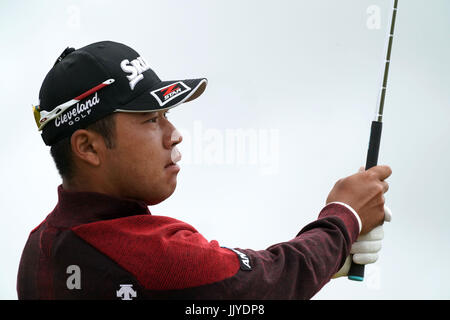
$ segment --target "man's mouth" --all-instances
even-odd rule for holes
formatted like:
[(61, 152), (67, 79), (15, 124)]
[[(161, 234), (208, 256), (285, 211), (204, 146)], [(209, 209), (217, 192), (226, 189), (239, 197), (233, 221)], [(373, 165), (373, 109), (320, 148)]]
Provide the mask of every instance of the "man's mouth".
[(166, 164), (165, 168), (167, 168), (171, 166), (177, 166), (178, 168), (177, 161), (178, 163), (181, 159), (181, 154), (177, 148), (175, 146), (172, 150), (171, 155), (171, 161), (167, 164)]
[(171, 166), (179, 166), (175, 163), (172, 162), (168, 164), (164, 167), (167, 168)]

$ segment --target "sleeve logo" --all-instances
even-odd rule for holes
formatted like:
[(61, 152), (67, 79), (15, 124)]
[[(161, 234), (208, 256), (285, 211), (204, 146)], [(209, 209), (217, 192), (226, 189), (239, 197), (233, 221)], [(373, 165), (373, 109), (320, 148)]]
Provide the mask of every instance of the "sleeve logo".
[(252, 269), (249, 257), (245, 254), (235, 249), (225, 247), (225, 248), (230, 250), (237, 254), (238, 258), (240, 262), (240, 269), (244, 271), (251, 271)]
[(174, 99), (180, 95), (186, 92), (191, 90), (191, 88), (187, 86), (187, 85), (180, 81), (169, 85), (162, 88), (160, 88), (150, 92), (150, 94), (154, 96), (158, 102), (161, 107), (165, 105), (165, 104)]

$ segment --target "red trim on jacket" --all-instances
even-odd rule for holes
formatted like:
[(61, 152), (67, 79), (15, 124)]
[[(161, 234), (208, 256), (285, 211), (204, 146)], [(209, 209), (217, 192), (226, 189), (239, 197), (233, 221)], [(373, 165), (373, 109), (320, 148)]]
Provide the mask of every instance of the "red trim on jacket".
[(223, 280), (234, 275), (238, 270), (240, 265), (236, 254), (227, 249), (221, 248), (216, 241), (209, 242), (191, 226), (178, 220), (167, 217), (147, 215), (139, 215), (130, 217), (97, 222), (78, 226), (72, 229), (76, 234), (113, 260), (136, 277), (144, 288), (152, 290), (169, 290), (186, 288), (208, 284)]

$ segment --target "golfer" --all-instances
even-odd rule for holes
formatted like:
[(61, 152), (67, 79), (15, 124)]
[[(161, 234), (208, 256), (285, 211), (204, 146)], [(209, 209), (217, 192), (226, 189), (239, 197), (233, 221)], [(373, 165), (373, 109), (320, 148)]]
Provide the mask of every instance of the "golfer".
[[(160, 80), (146, 60), (130, 47), (116, 42), (106, 41), (91, 44), (79, 49), (66, 48), (44, 79), (39, 95), (39, 104), (33, 108), (35, 120), (44, 142), (48, 145), (63, 182), (58, 188), (58, 202), (53, 210), (30, 234), (23, 251), (18, 272), (17, 289), (19, 299), (309, 299), (334, 277), (345, 276), (352, 260), (361, 264), (374, 263), (377, 259), (383, 236), (382, 224), (385, 219), (384, 194), (388, 189), (387, 178), (392, 174), (389, 166), (377, 166), (339, 180), (331, 190), (316, 220), (303, 227), (297, 235), (286, 235), (286, 242), (275, 244), (263, 251), (243, 248), (228, 248), (226, 244), (204, 238), (201, 233), (188, 223), (150, 212), (148, 206), (155, 205), (169, 198), (176, 188), (180, 156), (177, 145), (182, 142), (182, 137), (167, 117), (167, 110), (200, 97), (207, 85), (206, 78), (166, 81)], [(273, 232), (268, 227), (262, 233)]]

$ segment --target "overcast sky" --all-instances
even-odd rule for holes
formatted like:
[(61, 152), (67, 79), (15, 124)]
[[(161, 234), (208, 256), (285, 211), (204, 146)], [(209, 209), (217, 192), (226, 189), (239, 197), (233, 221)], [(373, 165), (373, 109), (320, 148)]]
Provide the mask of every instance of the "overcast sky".
[[(293, 0), (267, 1), (263, 0), (117, 1), (0, 1), (0, 29), (2, 74), (0, 78), (1, 112), (0, 203), (1, 225), (0, 299), (18, 299), (15, 288), (19, 259), (29, 233), (55, 207), (60, 179), (34, 122), (31, 105), (38, 102), (38, 94), (42, 81), (58, 56), (68, 45), (76, 48), (105, 39), (121, 42), (135, 48), (162, 80), (206, 77), (210, 83), (201, 98), (172, 110), (169, 116), (185, 137), (179, 148), (183, 155), (177, 189), (171, 198), (150, 209), (153, 214), (170, 216), (191, 224), (209, 240), (217, 240), (221, 246), (260, 249), (293, 238), (302, 227), (316, 218), (334, 184), (338, 179), (354, 173), (365, 162), (370, 126), (375, 111), (391, 5), (391, 0)], [(446, 0), (400, 0), (385, 109), (384, 127), (379, 162), (393, 168), (386, 200), (393, 213), (393, 221), (385, 226), (385, 238), (378, 262), (366, 268), (366, 280), (362, 283), (339, 279), (327, 284), (313, 299), (450, 299), (450, 218), (448, 205), (450, 169), (450, 35), (450, 2)]]

